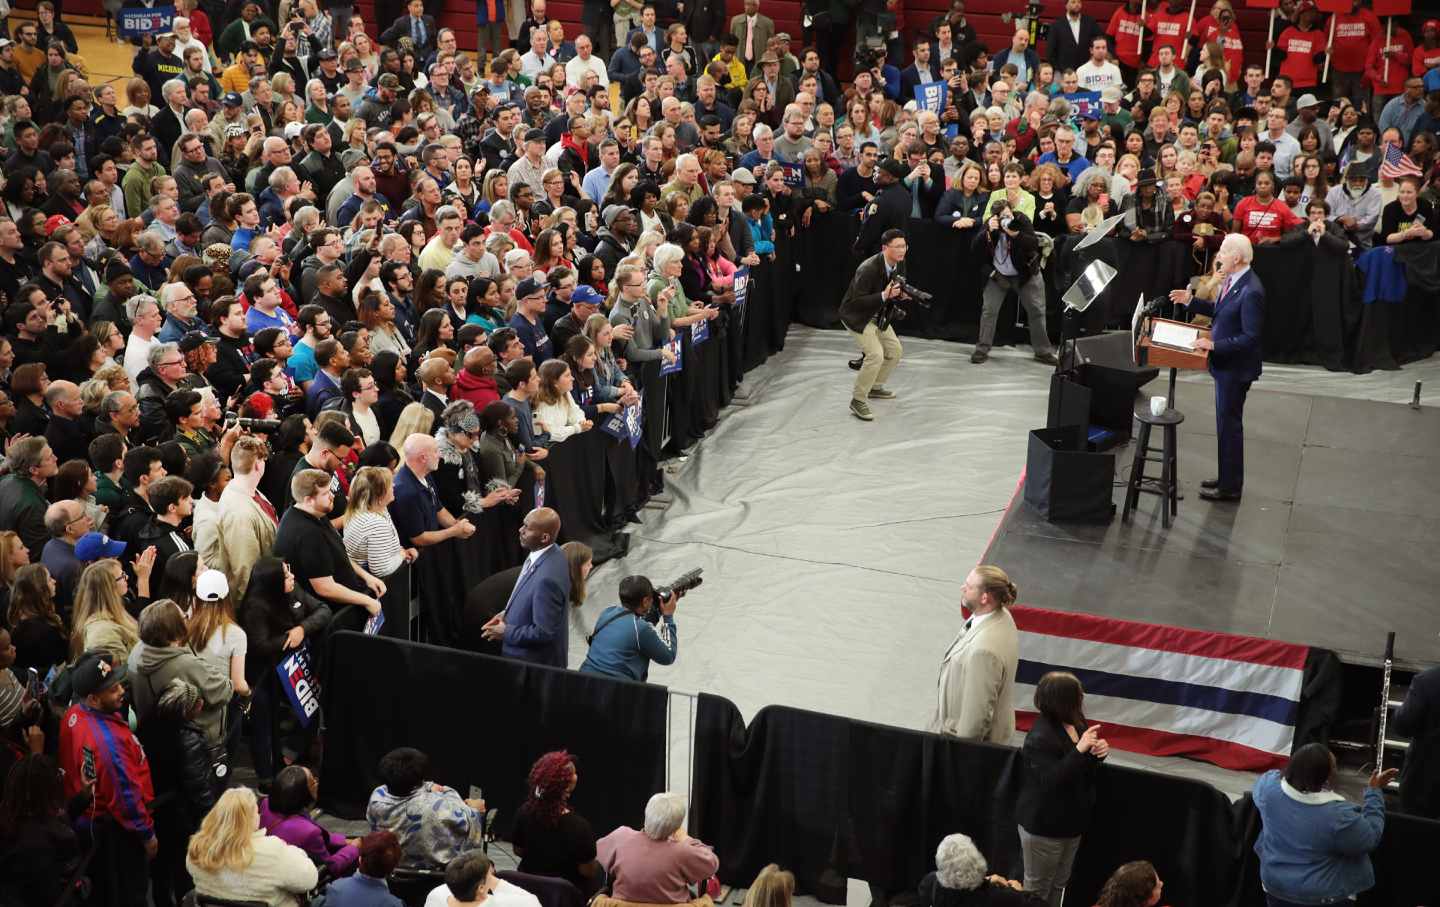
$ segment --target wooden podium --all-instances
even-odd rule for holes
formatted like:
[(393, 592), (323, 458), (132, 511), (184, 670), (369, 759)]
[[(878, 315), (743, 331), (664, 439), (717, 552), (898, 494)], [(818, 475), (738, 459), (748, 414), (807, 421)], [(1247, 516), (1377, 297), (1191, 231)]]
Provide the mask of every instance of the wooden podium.
[[(1172, 325), (1178, 328), (1196, 332), (1198, 337), (1210, 338), (1210, 330), (1185, 323), (1151, 316), (1143, 317), (1136, 335), (1135, 361), (1138, 366), (1149, 365), (1174, 369), (1204, 370), (1208, 368), (1208, 350), (1189, 350), (1153, 340), (1157, 326)], [(1173, 379), (1172, 375), (1170, 394), (1173, 407)]]

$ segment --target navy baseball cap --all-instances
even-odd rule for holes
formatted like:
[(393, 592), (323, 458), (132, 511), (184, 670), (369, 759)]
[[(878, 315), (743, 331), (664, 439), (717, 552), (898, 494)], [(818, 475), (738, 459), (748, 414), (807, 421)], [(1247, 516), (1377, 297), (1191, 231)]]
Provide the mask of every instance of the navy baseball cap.
[(231, 92), (224, 95), (222, 99), (222, 104), (226, 106), (233, 107), (243, 106), (243, 99), (239, 93)]
[(533, 277), (528, 277), (521, 281), (516, 288), (515, 293), (515, 299), (523, 299), (542, 292), (545, 288), (545, 284)]

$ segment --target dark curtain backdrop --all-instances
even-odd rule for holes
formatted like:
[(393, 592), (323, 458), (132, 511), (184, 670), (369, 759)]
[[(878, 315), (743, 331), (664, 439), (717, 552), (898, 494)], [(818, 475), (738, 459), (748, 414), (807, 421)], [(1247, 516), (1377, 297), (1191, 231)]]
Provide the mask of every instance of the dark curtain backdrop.
[[(1391, 368), (1434, 352), (1440, 320), (1424, 292), (1412, 293), (1405, 304), (1386, 307), (1362, 306), (1358, 273), (1349, 258), (1325, 255), (1310, 242), (1257, 247), (1254, 267), (1268, 291), (1263, 347), (1265, 361), (1320, 364), (1331, 370)], [(1078, 237), (1061, 236), (1046, 266), (1047, 328), (1053, 340), (1059, 337), (1060, 296), (1091, 260), (1103, 260), (1120, 271), (1101, 301), (1087, 312), (1082, 328), (1088, 333), (1127, 325), (1138, 297), (1152, 298), (1184, 283), (1199, 267), (1178, 243), (1140, 244), (1110, 237), (1077, 254), (1073, 250)], [(977, 335), (987, 261), (972, 248), (972, 233), (944, 228), (931, 221), (912, 219), (906, 229), (909, 246), (907, 265), (911, 283), (936, 295), (928, 309), (912, 307), (908, 317), (895, 325), (901, 334), (973, 343)], [(853, 218), (836, 213), (813, 216), (810, 228), (801, 228), (790, 245), (793, 252), (793, 320), (826, 329), (838, 326), (838, 306), (858, 262), (850, 250), (858, 228)], [(1002, 305), (995, 342), (1003, 345), (1028, 342), (1028, 331), (1021, 323), (1013, 295)]]
[(466, 794), (471, 784), (482, 786), (488, 806), (501, 808), (500, 830), (505, 835), (525, 795), (526, 777), (535, 759), (550, 750), (567, 749), (576, 757), (581, 779), (572, 802), (601, 835), (622, 824), (640, 827), (647, 798), (665, 787), (666, 688), (626, 682), (504, 659), (350, 632), (333, 636), (325, 663), (323, 702), (327, 724), (320, 801), (325, 810), (348, 819), (362, 817), (371, 791), (379, 784), (376, 770), (381, 757), (396, 746), (415, 746), (430, 755), (434, 779)]
[[(698, 704), (691, 830), (717, 847), (724, 882), (747, 887), (762, 867), (773, 860), (795, 872), (801, 889), (843, 902), (844, 878), (859, 878), (890, 894), (911, 890), (932, 866), (935, 847), (943, 836), (957, 831), (971, 836), (989, 859), (992, 871), (1019, 878), (1023, 870), (1012, 810), (1019, 786), (1018, 753), (1005, 747), (971, 743), (783, 707), (767, 707), (746, 728), (733, 704), (703, 693)], [(1166, 882), (1166, 904), (1219, 905), (1235, 902), (1245, 842), (1233, 832), (1235, 814), (1226, 798), (1208, 785), (1126, 769), (1107, 768), (1103, 774), (1094, 826), (1083, 842), (1071, 884), (1073, 904), (1091, 904), (1112, 869), (1131, 859), (1152, 859)]]

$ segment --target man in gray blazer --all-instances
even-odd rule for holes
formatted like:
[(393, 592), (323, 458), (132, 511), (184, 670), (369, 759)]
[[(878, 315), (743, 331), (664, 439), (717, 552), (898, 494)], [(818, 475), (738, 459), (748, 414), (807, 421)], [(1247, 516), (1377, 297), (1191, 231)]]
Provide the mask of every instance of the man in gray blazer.
[(962, 591), (962, 603), (971, 615), (944, 656), (937, 685), (937, 708), (927, 730), (973, 740), (1007, 744), (1015, 731), (1014, 690), (1018, 660), (1018, 631), (1009, 609), (1016, 600), (1016, 588), (1002, 568), (980, 564), (968, 575)]

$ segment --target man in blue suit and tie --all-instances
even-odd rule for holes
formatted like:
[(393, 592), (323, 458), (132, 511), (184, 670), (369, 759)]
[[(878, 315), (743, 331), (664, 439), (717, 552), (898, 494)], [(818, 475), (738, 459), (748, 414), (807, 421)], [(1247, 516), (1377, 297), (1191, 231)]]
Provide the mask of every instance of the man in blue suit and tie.
[(571, 586), (568, 564), (564, 553), (555, 542), (561, 527), (560, 518), (554, 509), (541, 507), (531, 511), (525, 518), (519, 532), (521, 544), (529, 552), (505, 609), (485, 624), (481, 634), (488, 640), (501, 639), (503, 656), (564, 669), (568, 666), (568, 624), (564, 614)]
[(1262, 369), (1260, 344), (1263, 326), (1265, 298), (1264, 289), (1251, 267), (1253, 248), (1249, 239), (1241, 234), (1229, 234), (1224, 240), (1216, 257), (1216, 270), (1222, 281), (1219, 295), (1214, 303), (1193, 298), (1189, 289), (1172, 290), (1170, 297), (1175, 304), (1189, 305), (1191, 312), (1212, 316), (1211, 337), (1198, 339), (1197, 346), (1210, 351), (1209, 369), (1215, 381), (1215, 405), (1217, 425), (1219, 477), (1202, 482), (1201, 499), (1235, 503), (1241, 499), (1243, 484), (1243, 408), (1250, 385), (1260, 376)]

